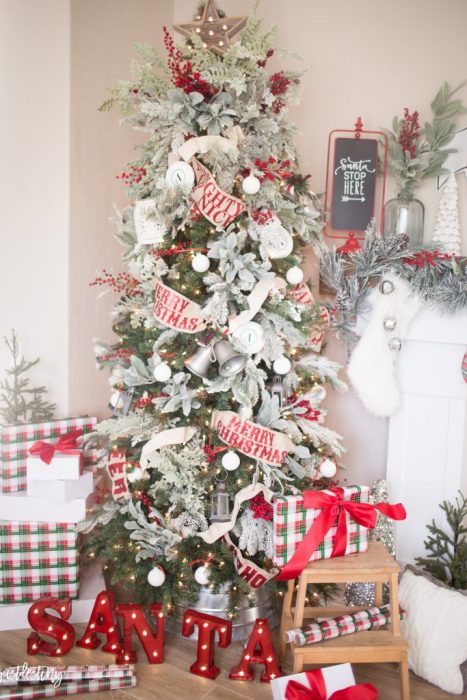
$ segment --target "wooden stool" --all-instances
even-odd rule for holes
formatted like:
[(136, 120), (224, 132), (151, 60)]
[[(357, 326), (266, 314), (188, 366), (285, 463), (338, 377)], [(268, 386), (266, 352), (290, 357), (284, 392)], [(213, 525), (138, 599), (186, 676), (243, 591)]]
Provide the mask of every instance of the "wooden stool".
[(306, 606), (306, 593), (308, 584), (328, 583), (375, 582), (375, 605), (382, 605), (383, 582), (389, 584), (391, 623), (389, 629), (373, 630), (364, 631), (300, 647), (290, 644), (293, 655), (293, 673), (302, 672), (304, 664), (372, 663), (395, 662), (400, 664), (402, 700), (409, 700), (408, 644), (401, 635), (399, 614), (398, 581), (399, 565), (382, 543), (370, 541), (368, 551), (364, 553), (310, 562), (300, 575), (296, 595), (295, 607), (291, 607), (295, 587), (294, 580), (289, 581), (287, 591), (285, 595), (280, 629), (279, 656), (282, 660), (286, 650), (285, 632), (290, 629), (303, 626), (304, 618), (322, 618), (354, 613), (366, 607), (318, 607)]

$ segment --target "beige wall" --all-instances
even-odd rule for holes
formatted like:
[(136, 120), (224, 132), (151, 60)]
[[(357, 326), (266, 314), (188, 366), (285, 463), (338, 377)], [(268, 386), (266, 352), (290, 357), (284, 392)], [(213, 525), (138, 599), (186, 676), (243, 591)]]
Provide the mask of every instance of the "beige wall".
[[(112, 299), (110, 295), (101, 301), (87, 283), (104, 267), (122, 269), (119, 247), (112, 237), (112, 202), (123, 203), (124, 190), (115, 177), (129, 158), (136, 136), (127, 127), (119, 128), (117, 111), (104, 114), (96, 112), (108, 86), (128, 76), (135, 41), (148, 41), (162, 47), (161, 24), (189, 20), (196, 3), (192, 0), (0, 0), (0, 85), (3, 98), (0, 112), (2, 224), (2, 253), (0, 334), (14, 325), (22, 336), (25, 352), (43, 356), (42, 372), (62, 413), (84, 411), (105, 415), (108, 392), (105, 374), (95, 372), (91, 337), (112, 338), (108, 314)], [(370, 129), (390, 124), (393, 114), (406, 106), (426, 114), (432, 97), (445, 78), (454, 84), (467, 77), (467, 53), (464, 37), (467, 20), (466, 0), (449, 0), (441, 6), (437, 0), (366, 0), (317, 2), (312, 0), (262, 0), (259, 10), (267, 26), (278, 24), (278, 44), (301, 55), (304, 61), (275, 57), (271, 66), (293, 65), (309, 69), (302, 81), (302, 104), (291, 113), (299, 129), (297, 140), (304, 172), (312, 174), (311, 185), (317, 191), (323, 190), (327, 135), (332, 128), (351, 127), (359, 114)], [(329, 397), (330, 424), (344, 434), (348, 450), (349, 479), (366, 481), (385, 472), (387, 423), (367, 416), (351, 392), (346, 397)], [(432, 227), (438, 197), (432, 182), (419, 193), (427, 208), (427, 238)], [(252, 6), (252, 0), (225, 0), (219, 4), (230, 14), (246, 14)], [(459, 178), (462, 220), (467, 223), (467, 182)], [(0, 348), (0, 371), (5, 362)]]
[(140, 41), (162, 47), (162, 25), (171, 23), (173, 3), (144, 0), (71, 0), (71, 184), (70, 239), (70, 409), (75, 412), (87, 411), (101, 415), (107, 411), (109, 389), (106, 372), (96, 372), (91, 338), (113, 339), (109, 314), (114, 298), (112, 293), (97, 300), (98, 288), (88, 285), (103, 268), (119, 271), (126, 268), (120, 257), (122, 249), (113, 236), (114, 228), (110, 218), (114, 216), (113, 203), (125, 205), (125, 187), (116, 177), (135, 156), (133, 149), (138, 140), (137, 134), (129, 126), (119, 126), (120, 116), (117, 109), (103, 113), (96, 110), (108, 95), (106, 88), (130, 77), (130, 62), (135, 58), (134, 45)]
[[(22, 351), (30, 358), (40, 354), (43, 362), (32, 373), (39, 383), (47, 383), (61, 413), (68, 410), (68, 296), (69, 126), (69, 57), (70, 53), (69, 4), (68, 0), (0, 0), (0, 222), (1, 249), (0, 258), (0, 337), (15, 328), (21, 340)], [(9, 359), (2, 340), (0, 346), (0, 372), (2, 376)]]

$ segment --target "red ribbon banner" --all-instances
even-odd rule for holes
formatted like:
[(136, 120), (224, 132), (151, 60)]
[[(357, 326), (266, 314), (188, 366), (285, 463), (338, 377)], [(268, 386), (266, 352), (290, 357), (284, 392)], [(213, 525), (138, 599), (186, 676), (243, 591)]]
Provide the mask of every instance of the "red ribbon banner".
[(45, 463), (49, 465), (57, 452), (70, 455), (79, 455), (82, 461), (83, 454), (82, 450), (78, 448), (77, 440), (83, 433), (82, 429), (77, 429), (66, 434), (60, 437), (56, 443), (54, 444), (43, 441), (38, 441), (33, 444), (29, 451), (31, 455), (38, 456)]
[(336, 532), (335, 541), (331, 557), (344, 556), (347, 544), (347, 513), (359, 524), (370, 529), (376, 526), (377, 511), (394, 520), (404, 520), (406, 516), (405, 508), (401, 503), (393, 505), (387, 503), (371, 504), (344, 500), (343, 489), (338, 487), (329, 489), (332, 493), (327, 493), (323, 491), (304, 491), (303, 496), (303, 508), (323, 509), (312, 525), (290, 559), (279, 574), (276, 580), (290, 580), (300, 575), (314, 552), (336, 522)]
[(377, 700), (379, 693), (375, 686), (371, 684), (361, 684), (342, 689), (337, 691), (328, 697), (326, 693), (326, 688), (324, 679), (321, 669), (314, 670), (305, 672), (310, 688), (295, 680), (289, 681), (286, 687), (285, 696), (285, 700)]

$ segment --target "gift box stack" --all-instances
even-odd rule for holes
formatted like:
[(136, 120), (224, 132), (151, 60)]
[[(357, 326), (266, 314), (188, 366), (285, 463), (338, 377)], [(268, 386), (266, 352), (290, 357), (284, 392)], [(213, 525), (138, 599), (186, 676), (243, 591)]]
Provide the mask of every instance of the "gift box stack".
[(86, 517), (86, 506), (94, 487), (92, 468), (96, 460), (96, 453), (92, 450), (83, 451), (79, 439), (93, 430), (97, 419), (90, 417), (76, 417), (67, 419), (0, 427), (0, 556), (2, 564), (0, 570), (0, 606), (29, 603), (44, 595), (78, 597), (80, 581), (79, 560), (79, 539), (75, 524)]

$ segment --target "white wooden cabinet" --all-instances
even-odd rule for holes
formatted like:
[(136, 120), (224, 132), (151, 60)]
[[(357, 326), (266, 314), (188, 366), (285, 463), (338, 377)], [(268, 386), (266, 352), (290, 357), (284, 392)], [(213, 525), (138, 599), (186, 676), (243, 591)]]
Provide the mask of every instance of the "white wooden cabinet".
[(387, 477), (391, 502), (404, 502), (408, 515), (407, 520), (396, 525), (397, 558), (403, 563), (412, 562), (415, 557), (424, 554), (423, 542), (427, 535), (426, 524), (435, 518), (442, 522), (442, 512), (437, 505), (444, 499), (453, 499), (460, 488), (467, 495), (467, 385), (463, 380), (461, 372), (462, 359), (467, 346), (467, 314), (463, 313), (455, 317), (442, 316), (432, 311), (422, 310), (412, 323), (397, 361), (397, 377), (402, 396), (401, 407), (390, 420), (387, 471)]

